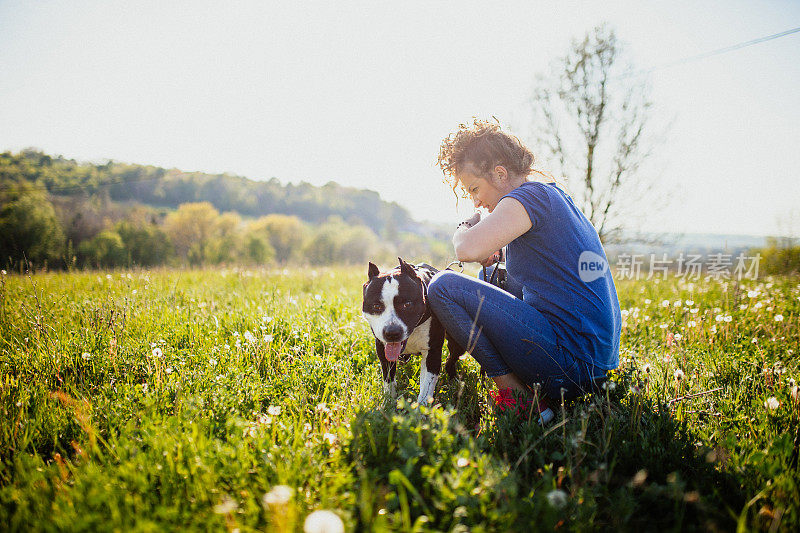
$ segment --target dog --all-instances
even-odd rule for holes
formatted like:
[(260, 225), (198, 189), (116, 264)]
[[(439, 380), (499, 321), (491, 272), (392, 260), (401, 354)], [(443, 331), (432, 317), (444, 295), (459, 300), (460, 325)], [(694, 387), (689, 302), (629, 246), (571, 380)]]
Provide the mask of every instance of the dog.
[(393, 398), (397, 395), (395, 375), (398, 362), (407, 362), (412, 354), (421, 354), (419, 404), (426, 405), (432, 401), (442, 365), (442, 349), (446, 337), (448, 341), (449, 356), (444, 368), (451, 379), (455, 376), (457, 359), (466, 352), (445, 331), (441, 323), (431, 312), (427, 299), (427, 285), (438, 271), (428, 264), (411, 265), (399, 258), (399, 266), (389, 272), (381, 273), (376, 265), (370, 262), (368, 269), (368, 280), (363, 286), (362, 314), (369, 324), (375, 338), (377, 355), (381, 365), (384, 392)]

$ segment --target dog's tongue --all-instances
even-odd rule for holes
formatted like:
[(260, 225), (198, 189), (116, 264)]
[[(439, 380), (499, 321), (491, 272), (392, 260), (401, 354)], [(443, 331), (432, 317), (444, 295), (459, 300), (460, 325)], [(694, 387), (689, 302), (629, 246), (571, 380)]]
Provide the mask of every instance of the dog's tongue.
[(385, 343), (385, 356), (388, 361), (393, 362), (397, 361), (402, 351), (404, 342), (392, 342), (390, 343)]

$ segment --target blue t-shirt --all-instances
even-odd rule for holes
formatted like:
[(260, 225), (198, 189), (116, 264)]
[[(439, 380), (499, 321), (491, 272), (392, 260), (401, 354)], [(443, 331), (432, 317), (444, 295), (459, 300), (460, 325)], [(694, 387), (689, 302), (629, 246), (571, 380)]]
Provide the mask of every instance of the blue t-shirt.
[(605, 370), (618, 367), (621, 324), (620, 307), (614, 283), (607, 259), (596, 230), (567, 194), (553, 184), (527, 182), (505, 195), (520, 202), (526, 210), (532, 223), (531, 229), (508, 244), (506, 262), (508, 274), (523, 286), (523, 300), (533, 306), (548, 318), (563, 348), (575, 357)]

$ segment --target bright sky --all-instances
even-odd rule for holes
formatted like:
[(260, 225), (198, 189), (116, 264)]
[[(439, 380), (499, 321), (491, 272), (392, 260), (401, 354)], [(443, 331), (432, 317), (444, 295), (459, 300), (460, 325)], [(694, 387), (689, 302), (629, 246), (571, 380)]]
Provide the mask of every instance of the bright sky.
[[(605, 21), (614, 28), (639, 68), (645, 69), (800, 26), (799, 1), (549, 2), (353, 2), (44, 1), (0, 1), (0, 150), (17, 150), (31, 146), (79, 160), (114, 160), (209, 172), (229, 172), (253, 178), (321, 184), (331, 181), (376, 191), (408, 208), (417, 220), (458, 221), (453, 197), (434, 164), (441, 139), (471, 116), (495, 116), (504, 124), (526, 124), (526, 103), (535, 75), (567, 51), (570, 41)], [(782, 232), (791, 213), (799, 234), (800, 175), (800, 32), (736, 51), (656, 71), (649, 77), (656, 125), (672, 124), (649, 167), (671, 191), (648, 207), (642, 230), (763, 234)]]

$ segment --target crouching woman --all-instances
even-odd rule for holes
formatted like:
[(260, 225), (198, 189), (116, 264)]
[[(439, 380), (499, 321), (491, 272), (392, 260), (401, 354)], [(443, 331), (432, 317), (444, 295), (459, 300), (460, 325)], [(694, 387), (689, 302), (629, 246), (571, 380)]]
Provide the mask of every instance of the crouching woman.
[[(473, 125), (462, 126), (441, 143), (439, 165), (456, 192), (459, 188), (471, 198), (476, 208), (484, 208), (489, 214), (481, 218), (479, 212), (459, 225), (452, 239), (458, 260), (491, 265), (504, 247), (508, 279), (507, 292), (478, 279), (451, 271), (442, 271), (431, 281), (428, 292), (430, 306), (447, 331), (476, 359), (501, 392), (511, 390), (529, 394), (536, 383), (547, 404), (586, 393), (608, 370), (617, 368), (621, 322), (619, 302), (605, 253), (595, 228), (556, 183), (532, 180), (534, 156), (517, 138), (502, 131), (497, 124), (476, 120)], [(543, 414), (547, 405), (539, 405)]]

